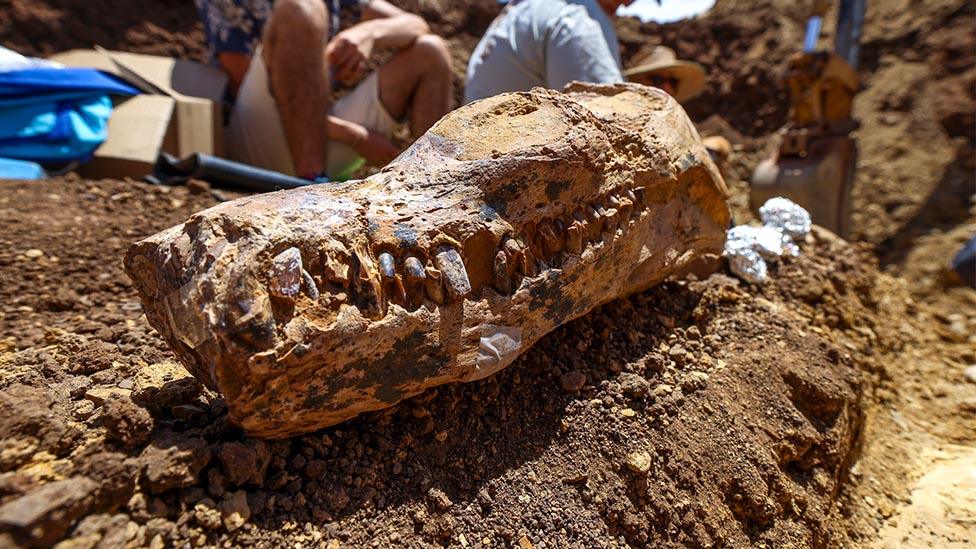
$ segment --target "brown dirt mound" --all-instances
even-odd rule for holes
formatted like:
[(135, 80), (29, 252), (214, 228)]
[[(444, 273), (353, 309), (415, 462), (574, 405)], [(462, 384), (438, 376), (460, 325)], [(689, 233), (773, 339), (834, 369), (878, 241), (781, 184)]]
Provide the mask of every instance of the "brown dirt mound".
[[(859, 372), (861, 335), (844, 336), (843, 328), (876, 326), (872, 271), (864, 252), (826, 237), (808, 246), (806, 256), (778, 265), (775, 283), (758, 291), (721, 275), (694, 284), (674, 284), (613, 303), (547, 337), (508, 370), (483, 382), (439, 389), (388, 412), (372, 414), (312, 435), (271, 443), (247, 439), (227, 422), (223, 402), (187, 377), (145, 321), (117, 260), (130, 241), (164, 227), (213, 202), (208, 196), (131, 182), (64, 180), (3, 185), (2, 325), (6, 335), (2, 380), (4, 429), (1, 525), (19, 541), (47, 542), (67, 535), (122, 539), (135, 544), (205, 540), (210, 543), (304, 542), (335, 539), (353, 545), (403, 542), (493, 544), (527, 539), (533, 543), (743, 545), (758, 543), (820, 545), (830, 538), (830, 510), (846, 473), (861, 421)], [(39, 502), (38, 493), (54, 481), (70, 496)], [(116, 464), (109, 486), (94, 463)]]

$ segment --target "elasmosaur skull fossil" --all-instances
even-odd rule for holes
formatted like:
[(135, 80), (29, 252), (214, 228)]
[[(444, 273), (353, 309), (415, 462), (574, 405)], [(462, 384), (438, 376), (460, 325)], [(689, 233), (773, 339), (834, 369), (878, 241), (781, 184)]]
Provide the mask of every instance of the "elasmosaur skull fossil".
[(501, 370), (546, 333), (608, 301), (651, 286), (680, 271), (703, 254), (721, 252), (729, 217), (726, 187), (683, 109), (662, 91), (632, 84), (605, 86), (573, 84), (563, 93), (540, 90), (502, 95), (467, 105), (447, 115), (381, 173), (361, 180), (246, 197), (195, 214), (186, 222), (132, 245), (124, 266), (138, 288), (149, 320), (196, 378), (224, 394), (231, 418), (253, 436), (280, 438), (335, 424), (363, 412), (382, 408), (446, 382), (478, 380)]

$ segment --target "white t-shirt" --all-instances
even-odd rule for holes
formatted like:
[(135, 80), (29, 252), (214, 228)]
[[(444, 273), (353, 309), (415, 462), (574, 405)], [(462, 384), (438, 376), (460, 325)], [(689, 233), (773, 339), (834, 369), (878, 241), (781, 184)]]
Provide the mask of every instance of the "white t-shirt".
[(465, 103), (509, 91), (525, 91), (537, 86), (560, 90), (566, 84), (574, 80), (597, 83), (623, 82), (618, 42), (612, 22), (595, 0), (515, 0), (495, 19), (473, 52), (467, 70)]

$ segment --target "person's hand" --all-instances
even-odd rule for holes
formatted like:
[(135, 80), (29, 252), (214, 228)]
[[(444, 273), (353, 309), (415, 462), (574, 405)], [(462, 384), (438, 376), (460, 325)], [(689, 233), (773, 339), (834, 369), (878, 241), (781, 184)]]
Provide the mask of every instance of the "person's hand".
[(358, 139), (354, 149), (365, 158), (368, 164), (375, 166), (383, 166), (389, 163), (401, 152), (394, 146), (390, 140), (380, 133), (363, 128), (364, 134)]
[(364, 77), (368, 69), (367, 63), (371, 56), (374, 45), (374, 39), (368, 33), (362, 32), (354, 26), (337, 34), (327, 45), (325, 51), (327, 60), (335, 78), (344, 85), (352, 85)]

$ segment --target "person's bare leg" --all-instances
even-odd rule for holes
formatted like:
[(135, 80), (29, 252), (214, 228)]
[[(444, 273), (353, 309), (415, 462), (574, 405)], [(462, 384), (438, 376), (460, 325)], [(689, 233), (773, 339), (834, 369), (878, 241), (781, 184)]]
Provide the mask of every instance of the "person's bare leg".
[(330, 108), (330, 86), (327, 75), (324, 47), (329, 31), (329, 19), (324, 3), (319, 0), (277, 0), (263, 37), (263, 57), (268, 67), (271, 88), (282, 122), (296, 174), (300, 176), (309, 176), (324, 172), (326, 164), (327, 138), (326, 118)]
[(452, 98), (452, 60), (445, 41), (436, 35), (427, 34), (419, 37), (411, 46), (400, 51), (387, 63), (379, 69), (380, 98), (390, 115), (398, 119), (403, 117), (409, 107), (411, 132), (416, 137), (422, 134), (450, 110)]

